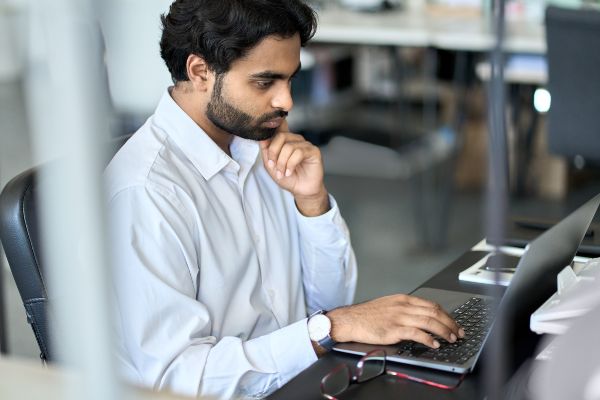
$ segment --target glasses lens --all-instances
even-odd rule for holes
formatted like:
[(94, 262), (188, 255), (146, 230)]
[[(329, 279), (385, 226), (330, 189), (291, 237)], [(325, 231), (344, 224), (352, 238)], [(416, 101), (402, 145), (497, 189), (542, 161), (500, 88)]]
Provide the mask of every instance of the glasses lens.
[(331, 396), (335, 396), (341, 393), (348, 388), (351, 377), (350, 376), (350, 371), (347, 365), (344, 364), (339, 366), (323, 378), (321, 382), (321, 390), (322, 394), (326, 394)]
[(356, 380), (360, 383), (374, 378), (384, 373), (385, 369), (385, 353), (382, 351), (374, 351), (365, 356), (359, 363), (359, 374)]

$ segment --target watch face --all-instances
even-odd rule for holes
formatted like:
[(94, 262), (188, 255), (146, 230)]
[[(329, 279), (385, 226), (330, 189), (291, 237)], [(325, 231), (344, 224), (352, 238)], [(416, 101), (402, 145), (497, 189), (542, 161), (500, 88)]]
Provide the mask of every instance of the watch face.
[(310, 339), (317, 342), (327, 337), (330, 333), (331, 327), (331, 323), (328, 317), (322, 314), (319, 314), (312, 317), (308, 320), (308, 328)]

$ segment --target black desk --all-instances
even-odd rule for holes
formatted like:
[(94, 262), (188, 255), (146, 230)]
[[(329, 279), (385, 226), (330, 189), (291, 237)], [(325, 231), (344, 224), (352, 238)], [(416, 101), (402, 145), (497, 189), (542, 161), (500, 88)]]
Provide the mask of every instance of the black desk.
[[(466, 376), (463, 382), (455, 390), (444, 390), (390, 376), (381, 376), (371, 381), (357, 385), (353, 385), (338, 398), (343, 399), (428, 399), (432, 398), (447, 399), (479, 399), (484, 397), (481, 381), (481, 368), (477, 367), (474, 372)], [(355, 365), (359, 358), (348, 355), (332, 352), (316, 362), (279, 390), (269, 397), (269, 399), (283, 399), (322, 400), (320, 392), (320, 379), (340, 363), (346, 363), (351, 366)], [(422, 286), (451, 290), (465, 291), (474, 293), (485, 294), (490, 287), (486, 285), (458, 281), (458, 273), (480, 260), (487, 252), (471, 251), (464, 254), (439, 273), (426, 282)]]

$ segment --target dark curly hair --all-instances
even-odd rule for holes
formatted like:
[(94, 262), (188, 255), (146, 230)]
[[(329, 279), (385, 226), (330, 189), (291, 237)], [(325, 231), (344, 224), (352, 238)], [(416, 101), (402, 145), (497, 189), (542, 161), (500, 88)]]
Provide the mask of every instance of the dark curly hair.
[(189, 80), (186, 69), (186, 63), (190, 53), (203, 57), (211, 70), (218, 74), (226, 73), (234, 61), (242, 57), (266, 37), (272, 35), (288, 38), (299, 32), (302, 47), (311, 39), (315, 32), (317, 23), (315, 11), (301, 0), (176, 0), (171, 5), (168, 13), (161, 16), (163, 29), (160, 44), (161, 55), (167, 66), (174, 82)]

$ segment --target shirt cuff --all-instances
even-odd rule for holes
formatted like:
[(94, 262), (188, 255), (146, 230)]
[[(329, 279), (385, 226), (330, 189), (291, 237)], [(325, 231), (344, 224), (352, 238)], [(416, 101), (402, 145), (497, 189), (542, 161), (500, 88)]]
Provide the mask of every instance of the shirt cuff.
[(271, 352), (279, 372), (281, 381), (279, 386), (282, 386), (312, 364), (318, 359), (313, 347), (308, 333), (307, 318), (304, 319), (278, 330), (269, 335), (271, 340)]
[(342, 238), (345, 239), (347, 235), (347, 229), (344, 221), (340, 213), (337, 203), (331, 193), (329, 196), (330, 210), (320, 216), (312, 217), (307, 217), (301, 214), (296, 207), (296, 212), (299, 230), (303, 238), (310, 238), (311, 242), (323, 244), (328, 243), (334, 243), (338, 241)]

